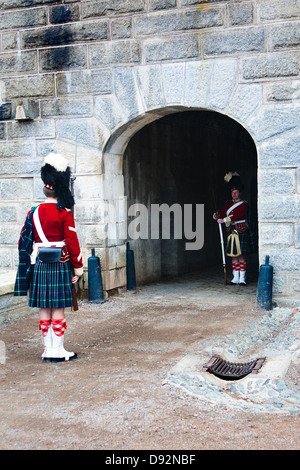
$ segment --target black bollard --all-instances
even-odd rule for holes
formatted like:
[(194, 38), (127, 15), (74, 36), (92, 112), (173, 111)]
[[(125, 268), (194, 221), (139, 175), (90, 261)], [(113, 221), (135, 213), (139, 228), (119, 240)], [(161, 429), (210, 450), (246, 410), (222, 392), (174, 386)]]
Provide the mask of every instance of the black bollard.
[(272, 310), (272, 297), (273, 275), (273, 266), (269, 264), (269, 256), (266, 256), (265, 263), (261, 265), (260, 270), (258, 283), (257, 294), (257, 302), (260, 307), (266, 310)]
[(126, 265), (127, 285), (127, 290), (134, 290), (136, 287), (135, 262), (134, 264), (134, 254), (133, 250), (130, 249), (129, 242), (127, 242), (126, 245)]
[(102, 282), (101, 271), (100, 258), (95, 255), (95, 250), (93, 247), (92, 252), (92, 256), (88, 258), (88, 301), (95, 303), (99, 303), (103, 302), (104, 297), (103, 292), (103, 287)]

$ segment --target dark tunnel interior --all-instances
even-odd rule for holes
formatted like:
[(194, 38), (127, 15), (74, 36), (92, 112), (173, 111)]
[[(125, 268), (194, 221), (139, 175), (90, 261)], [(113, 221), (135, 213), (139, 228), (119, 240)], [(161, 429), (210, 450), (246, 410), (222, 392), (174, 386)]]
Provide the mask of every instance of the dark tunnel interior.
[[(257, 154), (255, 145), (249, 133), (237, 122), (225, 115), (212, 111), (201, 110), (174, 113), (163, 117), (144, 127), (133, 136), (124, 154), (124, 169), (125, 191), (128, 207), (139, 202), (148, 208), (149, 235), (147, 239), (130, 240), (130, 247), (134, 250), (137, 282), (141, 284), (160, 280), (192, 272), (200, 271), (220, 263), (221, 252), (219, 230), (211, 215), (220, 208), (229, 197), (224, 177), (228, 171), (237, 171), (242, 178), (244, 185), (243, 197), (249, 204), (248, 221), (251, 229), (253, 245), (253, 254), (257, 253)], [(184, 224), (184, 211), (187, 204), (191, 204), (193, 208), (193, 229), (196, 230), (196, 204), (204, 205), (204, 245), (200, 250), (187, 250), (184, 229), (182, 239), (177, 239), (171, 234), (170, 239), (151, 239), (151, 209), (153, 204), (179, 204), (182, 208), (182, 223)], [(170, 225), (174, 227), (174, 221), (171, 216)], [(129, 217), (128, 224), (133, 219)]]

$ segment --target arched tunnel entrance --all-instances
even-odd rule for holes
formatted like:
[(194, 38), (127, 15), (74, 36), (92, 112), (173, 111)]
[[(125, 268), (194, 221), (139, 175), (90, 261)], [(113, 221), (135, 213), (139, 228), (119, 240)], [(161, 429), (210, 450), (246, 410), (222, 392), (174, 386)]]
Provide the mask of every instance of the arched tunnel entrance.
[[(135, 204), (141, 204), (148, 208), (149, 228), (151, 223), (151, 205), (156, 204), (179, 205), (183, 207), (188, 204), (193, 206), (193, 230), (195, 231), (196, 216), (195, 207), (200, 204), (204, 204), (204, 244), (200, 250), (186, 250), (186, 241), (183, 230), (183, 239), (177, 239), (171, 234), (170, 239), (152, 239), (150, 231), (147, 239), (130, 240), (130, 246), (134, 251), (137, 283), (142, 284), (161, 280), (188, 273), (204, 271), (214, 266), (222, 268), (222, 260), (219, 230), (211, 215), (223, 205), (228, 197), (223, 176), (229, 171), (238, 171), (242, 178), (245, 186), (243, 197), (249, 202), (250, 211), (248, 220), (251, 226), (253, 249), (249, 266), (248, 279), (256, 279), (258, 270), (257, 259), (257, 154), (255, 145), (249, 133), (237, 122), (225, 115), (207, 110), (177, 112), (163, 117), (145, 126), (131, 138), (124, 155), (124, 170), (125, 193), (129, 207)], [(231, 263), (227, 259), (228, 271)], [(128, 224), (133, 219), (129, 215)], [(171, 216), (171, 229), (174, 221)]]

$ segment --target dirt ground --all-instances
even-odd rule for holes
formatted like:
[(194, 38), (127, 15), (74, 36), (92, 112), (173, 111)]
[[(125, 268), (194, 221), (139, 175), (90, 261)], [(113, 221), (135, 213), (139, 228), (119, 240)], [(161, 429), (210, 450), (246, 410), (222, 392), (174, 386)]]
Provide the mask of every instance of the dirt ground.
[[(241, 296), (241, 304), (217, 306), (208, 302), (204, 303), (186, 295), (175, 295), (174, 289), (169, 296), (154, 287), (112, 297), (101, 305), (79, 302), (79, 312), (66, 311), (68, 327), (65, 338), (65, 348), (77, 352), (78, 359), (69, 363), (50, 364), (42, 362), (40, 358), (43, 349), (41, 335), (38, 329), (38, 314), (32, 313), (4, 322), (0, 327), (0, 339), (6, 344), (6, 364), (0, 364), (1, 390), (1, 418), (0, 449), (5, 450), (115, 450), (295, 450), (300, 448), (299, 435), (299, 416), (262, 413), (258, 414), (217, 408), (172, 388), (164, 382), (168, 372), (183, 356), (186, 352), (195, 348), (198, 340), (237, 332), (261, 315), (253, 303), (252, 296), (247, 303)], [(298, 387), (299, 369), (288, 377), (292, 386)]]

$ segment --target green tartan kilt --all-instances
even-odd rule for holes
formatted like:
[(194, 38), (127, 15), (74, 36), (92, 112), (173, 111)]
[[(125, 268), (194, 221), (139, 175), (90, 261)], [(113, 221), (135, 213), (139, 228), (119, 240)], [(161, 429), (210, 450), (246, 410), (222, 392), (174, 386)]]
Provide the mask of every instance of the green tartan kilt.
[(244, 255), (249, 254), (250, 250), (250, 235), (249, 230), (244, 231), (246, 232), (238, 233), (242, 255)]
[(64, 263), (60, 262), (52, 263), (47, 263), (37, 260), (34, 266), (33, 275), (30, 283), (29, 296), (29, 307), (46, 308), (64, 308), (73, 306), (72, 291), (72, 284), (71, 279), (73, 275), (72, 268), (68, 261)]

